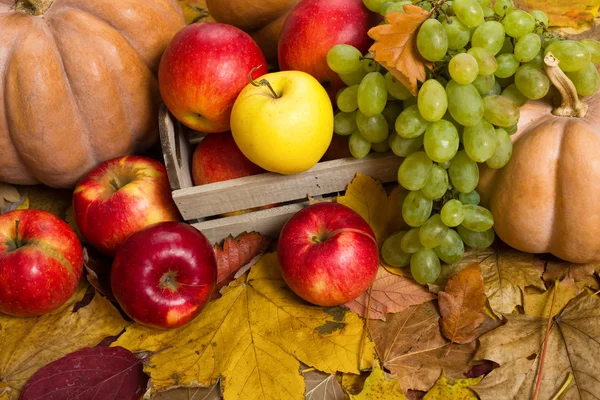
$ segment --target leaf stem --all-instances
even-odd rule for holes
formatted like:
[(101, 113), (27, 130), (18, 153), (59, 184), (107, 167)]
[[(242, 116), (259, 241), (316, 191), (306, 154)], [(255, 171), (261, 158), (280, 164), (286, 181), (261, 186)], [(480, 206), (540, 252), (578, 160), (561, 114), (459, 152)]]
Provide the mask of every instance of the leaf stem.
[(249, 83), (256, 87), (265, 86), (267, 86), (270, 90), (274, 98), (279, 98), (282, 97), (278, 95), (273, 88), (270, 83), (267, 79), (262, 79), (258, 81), (255, 81), (252, 77), (252, 73), (259, 69), (262, 65), (262, 64), (258, 66), (251, 69), (251, 70), (248, 74), (248, 79)]
[(547, 345), (549, 337), (550, 330), (552, 325), (553, 315), (553, 310), (558, 290), (559, 282), (557, 279), (554, 286), (554, 291), (551, 304), (549, 311), (548, 321), (541, 355), (540, 364), (538, 369), (537, 378), (533, 400), (538, 400), (539, 392), (540, 391), (543, 374), (545, 360), (547, 349)]
[(560, 397), (568, 387), (573, 380), (574, 377), (572, 373), (570, 372), (569, 371), (566, 382), (563, 385), (559, 391), (551, 400), (558, 400)]

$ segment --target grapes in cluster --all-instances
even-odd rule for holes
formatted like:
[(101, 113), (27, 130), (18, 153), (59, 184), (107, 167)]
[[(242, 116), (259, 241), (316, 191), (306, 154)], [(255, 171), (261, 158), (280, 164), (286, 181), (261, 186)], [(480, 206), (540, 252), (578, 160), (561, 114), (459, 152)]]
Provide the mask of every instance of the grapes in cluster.
[[(398, 171), (398, 183), (408, 191), (401, 205), (402, 218), (410, 229), (392, 234), (384, 243), (381, 250), (384, 261), (393, 267), (410, 267), (414, 279), (421, 283), (431, 283), (436, 280), (444, 263), (451, 264), (461, 260), (466, 246), (477, 249), (489, 247), (494, 240), (494, 215), (480, 204), (480, 196), (476, 190), (479, 180), (479, 164), (485, 163), (489, 168), (500, 169), (509, 162), (513, 150), (510, 135), (517, 132), (521, 106), (531, 99), (541, 99), (548, 93), (551, 83), (545, 72), (544, 56), (550, 51), (560, 61), (559, 66), (573, 82), (579, 95), (590, 96), (598, 90), (600, 79), (596, 67), (600, 62), (600, 42), (589, 39), (579, 41), (565, 40), (548, 32), (548, 16), (539, 9), (530, 13), (516, 9), (512, 0), (496, 0), (491, 7), (489, 0), (468, 0), (438, 1), (413, 1), (432, 13), (416, 32), (416, 45), (420, 55), (434, 64), (415, 96), (398, 80), (369, 55), (345, 44), (333, 46), (327, 57), (328, 66), (349, 86), (338, 92), (335, 134), (349, 136), (350, 153), (357, 158), (365, 157), (370, 151), (382, 152), (390, 150), (404, 159)], [(363, 0), (367, 8), (384, 16), (392, 12), (405, 12), (404, 6), (411, 1)]]

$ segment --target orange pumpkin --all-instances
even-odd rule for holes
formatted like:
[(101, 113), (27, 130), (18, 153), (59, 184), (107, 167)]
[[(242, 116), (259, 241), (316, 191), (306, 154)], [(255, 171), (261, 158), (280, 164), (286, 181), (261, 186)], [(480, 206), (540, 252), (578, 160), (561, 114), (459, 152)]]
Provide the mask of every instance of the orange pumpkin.
[(55, 187), (73, 187), (80, 177), (103, 161), (118, 156), (143, 151), (158, 140), (157, 114), (160, 101), (156, 74), (161, 55), (176, 32), (185, 26), (181, 10), (176, 0), (16, 0), (0, 0), (0, 181), (16, 184), (34, 184), (39, 182)]
[(600, 261), (600, 93), (583, 100), (579, 99), (572, 83), (557, 66), (557, 61), (550, 54), (545, 58), (547, 74), (562, 97), (562, 104), (554, 109), (550, 100), (531, 101), (522, 107), (518, 131), (512, 136), (513, 146), (513, 157), (503, 169), (495, 170), (482, 166), (479, 189), (483, 204), (487, 206), (494, 214), (496, 232), (501, 239), (514, 248), (531, 253), (551, 253), (569, 262), (582, 263)]

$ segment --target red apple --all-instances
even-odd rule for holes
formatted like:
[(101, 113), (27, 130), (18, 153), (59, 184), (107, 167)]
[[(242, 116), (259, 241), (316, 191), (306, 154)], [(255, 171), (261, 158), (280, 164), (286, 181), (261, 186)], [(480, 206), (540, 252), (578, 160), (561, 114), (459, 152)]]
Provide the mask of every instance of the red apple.
[(267, 63), (259, 47), (248, 34), (233, 26), (214, 22), (190, 24), (176, 34), (162, 56), (158, 73), (159, 88), (164, 102), (172, 114), (185, 125), (195, 130), (205, 132), (224, 132), (229, 130), (231, 109), (239, 93), (248, 83), (248, 75), (253, 68), (259, 67), (251, 76), (256, 79), (267, 72)]
[(146, 157), (136, 156), (126, 156), (109, 160), (101, 164), (81, 179), (74, 191), (73, 198), (74, 213), (79, 230), (89, 243), (104, 254), (114, 256), (119, 246), (132, 234), (149, 225), (159, 222), (181, 220), (180, 215), (173, 201), (165, 167), (159, 162)]
[(353, 210), (343, 205), (335, 203), (316, 203), (295, 214), (286, 224), (281, 232), (278, 244), (278, 258), (284, 280), (295, 293), (310, 303), (323, 306), (334, 306), (344, 304), (354, 299), (367, 290), (375, 278), (379, 267), (378, 246), (373, 231), (365, 220)]
[(163, 222), (145, 228), (129, 237), (118, 251), (112, 267), (111, 276), (111, 285), (114, 296), (126, 314), (139, 323), (156, 328), (172, 328), (186, 324), (194, 318), (208, 301), (216, 284), (217, 271), (216, 260), (212, 246), (200, 231), (182, 222)]
[(329, 50), (336, 44), (348, 44), (354, 46), (365, 54), (372, 43), (367, 34), (368, 29), (376, 24), (376, 16), (365, 7), (362, 0), (302, 0), (290, 13), (282, 29), (278, 46), (278, 57), (280, 70), (298, 70), (309, 73), (324, 85), (330, 93), (335, 93), (343, 84), (338, 75), (327, 66), (326, 56)]
[(63, 221), (51, 213), (39, 210), (31, 209), (27, 210), (16, 210), (0, 215), (0, 312), (16, 316), (34, 316), (47, 313), (61, 306), (74, 294), (82, 275), (83, 263), (82, 247), (74, 231)]
[(212, 134), (205, 137), (196, 148), (192, 161), (192, 177), (195, 185), (199, 185), (233, 179), (258, 174), (266, 171), (250, 161), (241, 151), (236, 144), (230, 132)]

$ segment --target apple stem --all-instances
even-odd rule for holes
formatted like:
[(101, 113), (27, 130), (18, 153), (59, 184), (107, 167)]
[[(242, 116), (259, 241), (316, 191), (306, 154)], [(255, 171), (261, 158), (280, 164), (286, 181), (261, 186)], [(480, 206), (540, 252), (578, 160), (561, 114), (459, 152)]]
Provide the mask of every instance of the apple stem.
[(15, 222), (15, 231), (16, 239), (15, 237), (16, 248), (22, 247), (21, 246), (21, 241), (19, 237), (19, 229), (18, 231), (20, 221), (18, 218)]
[(249, 83), (256, 87), (265, 86), (267, 86), (270, 90), (274, 97), (275, 98), (279, 98), (282, 97), (278, 95), (273, 88), (270, 83), (267, 79), (262, 79), (258, 81), (255, 81), (252, 77), (252, 73), (259, 69), (262, 65), (262, 64), (257, 67), (252, 68), (252, 69), (248, 74), (248, 79)]

